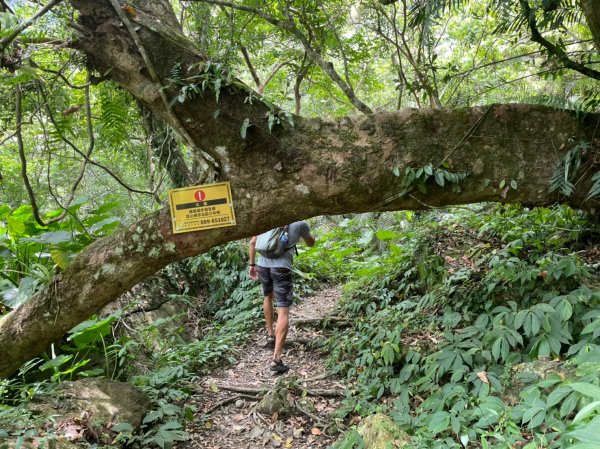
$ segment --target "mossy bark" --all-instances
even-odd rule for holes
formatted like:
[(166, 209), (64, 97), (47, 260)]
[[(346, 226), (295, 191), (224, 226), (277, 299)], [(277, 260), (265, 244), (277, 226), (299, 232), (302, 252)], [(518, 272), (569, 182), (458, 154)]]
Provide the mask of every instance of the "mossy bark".
[[(312, 216), (356, 212), (413, 209), (486, 201), (519, 202), (531, 205), (546, 205), (561, 201), (577, 207), (597, 208), (598, 200), (584, 201), (594, 169), (576, 183), (576, 192), (567, 199), (548, 192), (549, 179), (560, 164), (561, 157), (579, 141), (591, 141), (600, 115), (589, 115), (582, 119), (569, 112), (537, 106), (513, 104), (463, 109), (418, 110), (412, 109), (331, 120), (295, 117), (293, 125), (279, 125), (269, 132), (266, 116), (278, 110), (256, 98), (246, 102), (251, 92), (235, 80), (220, 88), (218, 100), (214, 91), (177, 104), (171, 112), (158, 93), (173, 66), (182, 67), (183, 76), (200, 73), (206, 60), (181, 33), (167, 0), (145, 1), (132, 20), (160, 79), (153, 80), (138, 49), (107, 0), (72, 0), (72, 4), (79, 10), (78, 45), (86, 53), (89, 63), (121, 84), (153, 113), (192, 138), (197, 149), (202, 148), (217, 161), (221, 181), (230, 180), (238, 226), (174, 235), (172, 231), (168, 206), (130, 227), (89, 246), (38, 295), (0, 320), (0, 377), (12, 375), (22, 363), (38, 354), (72, 328), (157, 270), (172, 262), (207, 251), (216, 245), (254, 235), (267, 229)], [(402, 195), (401, 178), (393, 175), (394, 168), (437, 166), (443, 162), (452, 170), (469, 173), (469, 177), (453, 189), (430, 184), (427, 193), (412, 192)], [(251, 124), (244, 139), (239, 133), (246, 118)], [(597, 155), (596, 141), (588, 152)]]

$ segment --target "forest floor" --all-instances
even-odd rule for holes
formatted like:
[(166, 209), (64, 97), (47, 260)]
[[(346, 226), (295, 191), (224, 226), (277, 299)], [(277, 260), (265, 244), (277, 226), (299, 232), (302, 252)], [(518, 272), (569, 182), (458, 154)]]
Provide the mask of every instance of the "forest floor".
[[(328, 426), (332, 423), (330, 415), (340, 404), (342, 396), (335, 396), (335, 392), (342, 392), (346, 389), (328, 373), (324, 363), (325, 355), (311, 348), (310, 343), (327, 336), (319, 322), (315, 327), (314, 321), (334, 314), (340, 293), (339, 285), (318, 291), (290, 309), (290, 328), (282, 359), (291, 368), (286, 374), (273, 374), (268, 367), (272, 357), (272, 349), (265, 348), (266, 334), (262, 326), (251, 339), (246, 347), (240, 349), (235, 363), (215, 372), (201, 380), (202, 390), (193, 396), (191, 402), (197, 409), (196, 415), (203, 418), (195, 420), (187, 429), (192, 437), (185, 443), (177, 446), (182, 449), (268, 448), (272, 447), (318, 449), (331, 446), (335, 439), (328, 432)], [(268, 416), (257, 411), (258, 402), (267, 390), (271, 390), (283, 381), (287, 381), (298, 388), (289, 388), (287, 398), (292, 407), (291, 413), (280, 417), (278, 413)]]

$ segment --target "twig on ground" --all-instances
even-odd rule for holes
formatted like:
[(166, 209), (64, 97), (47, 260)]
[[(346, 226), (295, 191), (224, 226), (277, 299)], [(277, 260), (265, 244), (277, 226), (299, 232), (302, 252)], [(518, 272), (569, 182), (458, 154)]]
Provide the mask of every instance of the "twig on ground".
[(321, 323), (328, 326), (337, 326), (341, 327), (344, 326), (351, 325), (352, 321), (348, 318), (333, 316), (325, 316), (327, 317), (311, 318), (302, 318), (294, 319), (293, 322), (294, 325), (301, 325), (306, 324), (308, 325)]
[(254, 416), (258, 416), (259, 419), (266, 425), (268, 429), (274, 433), (283, 441), (285, 441), (285, 439), (281, 433), (276, 430), (273, 425), (273, 424), (266, 420), (259, 412), (255, 411), (254, 412)]
[(230, 404), (240, 399), (245, 399), (250, 400), (257, 401), (261, 398), (255, 396), (244, 394), (240, 394), (223, 400), (213, 406), (208, 410), (204, 413), (208, 415), (212, 413), (219, 408)]
[(304, 414), (310, 418), (317, 423), (322, 424), (326, 424), (326, 422), (321, 419), (321, 418), (306, 410), (299, 405), (297, 401), (294, 401), (294, 404), (297, 410)]
[(343, 397), (346, 393), (342, 390), (328, 389), (312, 389), (312, 390), (301, 388), (303, 387), (297, 387), (302, 391), (306, 393), (306, 394), (310, 396), (333, 397)]
[(222, 385), (216, 384), (219, 389), (252, 395), (263, 395), (269, 391), (269, 389), (263, 388), (251, 388), (243, 387), (228, 385)]
[(312, 377), (301, 379), (299, 379), (299, 382), (303, 383), (307, 383), (315, 381), (322, 380), (329, 378), (332, 374), (329, 372), (325, 372), (318, 375)]

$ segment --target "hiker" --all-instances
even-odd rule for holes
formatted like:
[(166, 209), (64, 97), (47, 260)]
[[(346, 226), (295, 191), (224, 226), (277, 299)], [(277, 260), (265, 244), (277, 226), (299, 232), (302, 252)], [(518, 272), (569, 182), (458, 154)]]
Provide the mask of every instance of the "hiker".
[[(252, 280), (261, 280), (264, 297), (263, 307), (267, 333), (267, 347), (274, 347), (273, 359), (270, 365), (270, 370), (279, 373), (287, 372), (290, 368), (282, 362), (281, 355), (289, 328), (289, 309), (292, 304), (293, 287), (292, 276), (293, 257), (296, 252), (296, 244), (302, 239), (310, 248), (315, 244), (315, 238), (310, 232), (309, 226), (304, 220), (290, 224), (284, 228), (283, 239), (287, 239), (282, 257), (267, 257), (262, 253), (257, 263), (255, 258), (257, 253), (256, 248), (257, 236), (252, 237), (249, 246), (249, 274)], [(274, 298), (277, 305), (277, 324), (274, 332), (273, 327), (274, 315), (273, 302)]]

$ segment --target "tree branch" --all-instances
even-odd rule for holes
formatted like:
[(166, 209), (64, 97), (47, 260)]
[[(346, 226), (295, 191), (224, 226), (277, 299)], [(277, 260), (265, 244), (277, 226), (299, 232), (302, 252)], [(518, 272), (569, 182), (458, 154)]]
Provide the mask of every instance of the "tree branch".
[(290, 61), (278, 61), (278, 62), (274, 64), (264, 81), (259, 85), (257, 89), (258, 93), (262, 95), (266, 86), (276, 74), (280, 69), (286, 65), (290, 64)]
[(90, 83), (89, 84), (90, 75), (88, 70), (87, 75), (87, 82), (84, 87), (85, 91), (85, 103), (86, 123), (89, 142), (88, 149), (86, 153), (86, 156), (82, 162), (82, 165), (78, 176), (70, 189), (69, 196), (64, 206), (60, 204), (50, 189), (51, 193), (58, 204), (63, 208), (63, 212), (58, 216), (50, 220), (47, 225), (61, 220), (69, 213), (68, 209), (74, 198), (77, 189), (84, 176), (87, 164), (95, 145), (95, 140), (93, 132), (91, 107), (89, 87)]
[[(119, 184), (130, 192), (149, 195), (154, 195), (156, 192), (145, 191), (133, 188), (127, 185), (120, 177), (107, 167), (102, 164), (95, 161), (90, 158), (78, 148), (75, 144), (65, 137), (62, 131), (60, 134), (61, 140), (74, 150), (78, 154), (86, 160), (91, 165), (99, 167), (112, 177)], [(46, 94), (42, 86), (38, 84), (41, 93), (45, 104), (49, 119), (58, 131), (59, 127), (49, 105)]]
[(34, 23), (34, 21), (45, 14), (62, 1), (63, 0), (51, 0), (49, 3), (15, 29), (11, 34), (0, 40), (0, 52), (2, 52), (17, 36)]
[(369, 107), (356, 97), (355, 93), (351, 87), (342, 79), (335, 69), (332, 63), (326, 61), (319, 52), (314, 49), (307, 38), (297, 27), (293, 19), (288, 11), (284, 12), (287, 20), (285, 22), (265, 13), (259, 9), (219, 0), (195, 0), (207, 3), (222, 6), (226, 6), (230, 8), (252, 13), (258, 15), (266, 21), (288, 32), (297, 38), (304, 47), (307, 53), (321, 68), (343, 92), (350, 101), (357, 109), (365, 114), (372, 114), (373, 112)]
[(152, 80), (156, 85), (159, 94), (161, 99), (165, 105), (165, 110), (176, 129), (184, 138), (197, 155), (198, 157), (202, 158), (203, 170), (208, 173), (212, 168), (208, 161), (201, 155), (202, 151), (195, 142), (171, 107), (161, 84), (160, 80), (144, 46), (127, 16), (116, 0), (109, 0), (118, 16), (124, 24), (129, 34), (133, 40), (144, 61), (149, 72)]
[(240, 46), (240, 50), (243, 56), (247, 66), (254, 81), (257, 88), (261, 86), (261, 82), (259, 77), (250, 59), (250, 57), (247, 50), (245, 46), (241, 45)]
[(18, 151), (21, 164), (21, 174), (26, 190), (28, 194), (34, 218), (40, 226), (45, 227), (46, 225), (41, 218), (39, 214), (39, 209), (35, 197), (27, 172), (27, 162), (24, 151), (24, 146), (22, 136), (22, 96), (21, 85), (17, 84), (15, 89), (16, 101), (15, 113), (16, 127), (15, 133), (17, 138)]
[(557, 58), (565, 67), (576, 71), (584, 75), (597, 80), (600, 80), (600, 72), (599, 72), (570, 59), (566, 53), (559, 47), (553, 44), (542, 36), (537, 27), (537, 23), (534, 12), (529, 5), (528, 0), (520, 0), (520, 4), (524, 15), (526, 19), (531, 32), (532, 40), (547, 49), (549, 53)]

